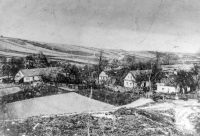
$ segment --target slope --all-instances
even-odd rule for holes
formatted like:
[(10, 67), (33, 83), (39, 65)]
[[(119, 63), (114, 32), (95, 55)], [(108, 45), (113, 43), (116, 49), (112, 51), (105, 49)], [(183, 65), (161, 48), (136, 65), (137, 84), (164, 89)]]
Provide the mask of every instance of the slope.
[[(33, 41), (22, 39), (13, 38), (7, 37), (0, 37), (0, 56), (13, 57), (24, 57), (28, 55), (42, 51), (49, 59), (66, 61), (75, 63), (84, 64), (90, 63), (91, 64), (98, 64), (98, 57), (101, 51), (102, 53), (103, 51), (103, 57), (111, 62), (112, 59), (116, 59), (122, 61), (128, 56), (134, 56), (137, 63), (138, 62), (145, 62), (147, 61), (156, 59), (156, 52), (150, 51), (129, 51), (114, 49), (102, 49), (91, 47), (87, 47), (75, 45), (63, 44), (48, 43), (42, 42)], [(175, 58), (170, 57), (170, 61), (177, 62), (181, 61), (181, 63), (188, 61), (188, 57), (190, 60), (199, 59), (193, 54), (183, 54), (179, 53), (177, 54), (183, 57), (178, 57), (176, 53), (169, 53), (159, 52), (162, 54), (161, 57), (161, 61), (165, 60), (169, 54)], [(187, 58), (186, 60), (184, 59)]]
[(67, 94), (63, 94), (50, 96), (26, 100), (13, 103), (7, 104), (7, 112), (8, 118), (25, 118), (33, 116), (45, 115), (58, 114), (64, 114), (88, 112), (97, 111), (107, 110), (114, 107), (114, 106), (95, 100), (91, 99), (75, 93), (69, 93)]

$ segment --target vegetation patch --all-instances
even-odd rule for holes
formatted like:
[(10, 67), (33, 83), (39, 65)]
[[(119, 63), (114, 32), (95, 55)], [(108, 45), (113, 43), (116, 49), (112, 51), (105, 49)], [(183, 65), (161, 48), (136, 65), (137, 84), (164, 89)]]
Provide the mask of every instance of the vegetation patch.
[[(140, 97), (137, 95), (132, 94), (134, 93), (125, 93), (110, 91), (104, 90), (106, 89), (98, 90), (100, 89), (96, 89), (92, 91), (92, 99), (98, 100), (103, 102), (111, 104), (116, 106), (123, 105), (130, 103), (139, 99)], [(87, 89), (89, 90), (82, 90), (77, 92), (77, 93), (87, 97), (90, 97), (91, 95), (91, 90)]]
[(87, 135), (96, 136), (121, 136), (125, 135), (132, 136), (167, 136), (171, 135), (176, 136), (187, 136), (184, 133), (176, 129), (173, 117), (169, 117), (161, 114), (158, 112), (156, 113), (143, 110), (138, 110), (133, 108), (129, 109), (123, 108), (109, 114), (115, 117), (114, 119), (104, 117), (102, 118), (93, 116), (90, 114), (82, 114), (66, 116), (61, 116), (39, 117), (33, 117), (26, 119), (22, 121), (12, 121), (4, 122), (4, 126), (2, 131), (9, 136), (13, 136), (17, 134), (20, 135), (27, 135), (32, 136), (34, 135), (39, 136), (43, 135), (66, 136), (89, 136)]
[[(1, 97), (1, 103), (3, 104), (19, 101), (23, 100), (28, 99), (39, 97), (47, 96), (56, 94), (61, 93), (62, 93), (62, 90), (58, 88), (55, 86), (50, 85), (43, 83), (41, 84), (36, 86), (32, 86), (29, 84), (25, 85), (21, 85), (20, 87), (21, 89), (22, 90), (16, 93), (5, 95)], [(67, 92), (66, 90), (65, 92)]]

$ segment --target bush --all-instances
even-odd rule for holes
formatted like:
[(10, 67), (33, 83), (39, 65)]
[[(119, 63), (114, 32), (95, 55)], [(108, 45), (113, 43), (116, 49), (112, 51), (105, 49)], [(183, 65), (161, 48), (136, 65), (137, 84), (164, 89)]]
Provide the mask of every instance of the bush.
[[(132, 102), (140, 98), (138, 95), (134, 95), (133, 93), (129, 93), (123, 92), (125, 93), (111, 91), (95, 89), (94, 91), (93, 89), (92, 95), (92, 99), (98, 100), (104, 102), (114, 105), (118, 106), (119, 105), (124, 105)], [(91, 90), (87, 89), (89, 90), (82, 90), (77, 92), (77, 93), (82, 95), (88, 97), (90, 96)]]
[(103, 118), (96, 117), (89, 114), (82, 114), (66, 116), (61, 116), (39, 117), (31, 117), (22, 121), (15, 121), (5, 122), (3, 127), (5, 134), (22, 135), (33, 135), (40, 136), (44, 135), (65, 136), (87, 136), (89, 131), (91, 136), (121, 136), (125, 135), (134, 136), (154, 136), (159, 135), (166, 136), (170, 135), (177, 136), (184, 136), (184, 134), (177, 129), (176, 130), (175, 124), (173, 120), (175, 118), (160, 114), (159, 112), (155, 112), (143, 110), (121, 108), (115, 112), (109, 114), (116, 118), (115, 119)]
[(20, 86), (21, 90), (22, 91), (12, 94), (6, 95), (1, 98), (2, 99), (2, 103), (4, 104), (22, 100), (29, 99), (37, 97), (47, 96), (49, 95), (58, 94), (58, 93), (63, 91), (55, 86), (50, 85), (43, 83), (36, 86), (33, 86), (29, 84), (25, 84)]

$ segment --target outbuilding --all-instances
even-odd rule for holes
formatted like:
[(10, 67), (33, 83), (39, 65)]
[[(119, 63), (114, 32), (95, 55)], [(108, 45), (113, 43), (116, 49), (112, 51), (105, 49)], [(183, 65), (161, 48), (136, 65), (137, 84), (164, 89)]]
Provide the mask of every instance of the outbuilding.
[(155, 92), (160, 93), (177, 93), (178, 91), (179, 90), (172, 86), (164, 86), (160, 85), (162, 86), (157, 86), (157, 91)]

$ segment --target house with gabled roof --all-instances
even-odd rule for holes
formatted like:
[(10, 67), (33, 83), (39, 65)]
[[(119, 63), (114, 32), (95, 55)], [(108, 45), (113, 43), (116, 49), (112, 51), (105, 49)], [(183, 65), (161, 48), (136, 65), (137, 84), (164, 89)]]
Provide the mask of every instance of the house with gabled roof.
[(99, 82), (101, 83), (108, 80), (109, 77), (106, 71), (102, 71), (99, 76)]
[(16, 83), (23, 82), (29, 82), (38, 81), (42, 80), (42, 75), (47, 75), (51, 73), (51, 71), (58, 71), (62, 69), (63, 68), (55, 67), (50, 67), (46, 68), (41, 68), (27, 69), (23, 69), (19, 70), (17, 74), (15, 75), (15, 79), (14, 79)]
[[(137, 75), (142, 74), (148, 74), (152, 72), (152, 70), (133, 70), (135, 71), (130, 71), (126, 76), (124, 79), (124, 87), (130, 88), (134, 88), (137, 87), (136, 79), (135, 79)], [(149, 82), (147, 81), (143, 81), (141, 86), (144, 87), (149, 86)]]

